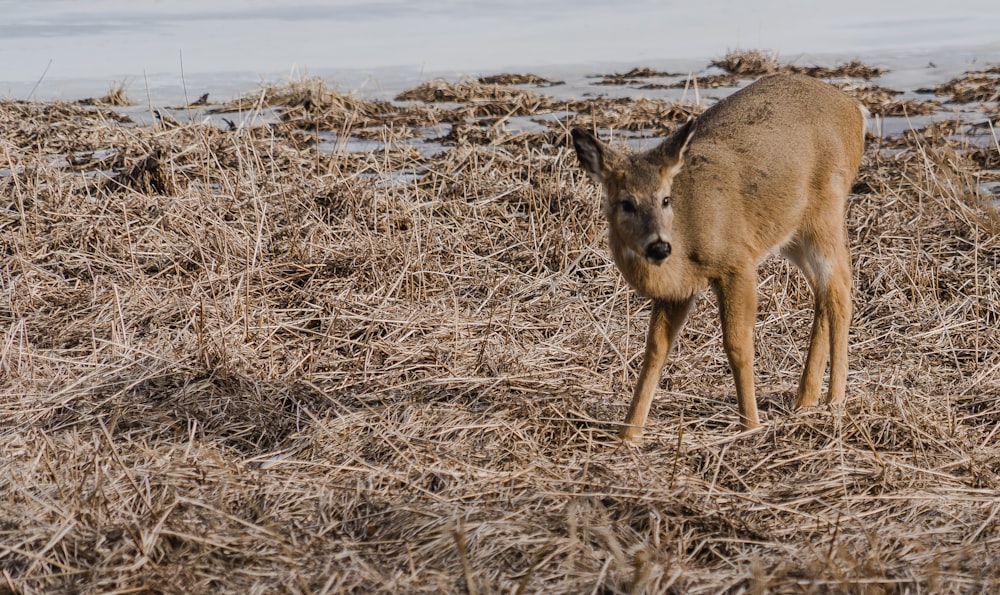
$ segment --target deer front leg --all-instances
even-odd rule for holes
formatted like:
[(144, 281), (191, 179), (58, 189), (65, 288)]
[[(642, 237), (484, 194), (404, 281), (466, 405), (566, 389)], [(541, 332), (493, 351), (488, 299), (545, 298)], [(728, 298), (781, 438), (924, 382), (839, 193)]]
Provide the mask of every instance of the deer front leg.
[(730, 275), (715, 284), (716, 292), (718, 296), (723, 337), (723, 345), (735, 380), (741, 426), (744, 431), (759, 427), (759, 422), (754, 385), (754, 355), (753, 332), (757, 312), (756, 279), (755, 271), (752, 265), (744, 272)]
[(693, 297), (682, 301), (669, 301), (655, 300), (653, 303), (642, 366), (628, 413), (621, 431), (621, 438), (626, 441), (634, 441), (641, 437), (651, 404), (653, 394), (656, 388), (668, 354), (685, 322), (694, 301)]

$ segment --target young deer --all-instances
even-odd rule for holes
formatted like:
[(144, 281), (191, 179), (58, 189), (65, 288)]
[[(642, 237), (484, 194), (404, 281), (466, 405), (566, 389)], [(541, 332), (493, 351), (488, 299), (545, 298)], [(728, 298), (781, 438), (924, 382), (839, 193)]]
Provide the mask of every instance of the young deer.
[(742, 429), (759, 426), (753, 376), (753, 329), (757, 311), (757, 264), (776, 249), (801, 269), (814, 292), (815, 313), (808, 353), (794, 407), (816, 406), (827, 361), (831, 362), (827, 403), (838, 404), (844, 401), (848, 351), (848, 329), (851, 316), (851, 265), (845, 233), (845, 200), (862, 158), (867, 109), (828, 84), (800, 75), (773, 75), (761, 79), (715, 104), (695, 120), (689, 120), (660, 145), (640, 155), (622, 154), (580, 128), (571, 132), (581, 167), (604, 188), (603, 212), (608, 222), (610, 250), (619, 269), (634, 291), (653, 300), (644, 359), (622, 434), (625, 441), (640, 438), (662, 369), (697, 295), (709, 284), (718, 296), (724, 348), (735, 380)]

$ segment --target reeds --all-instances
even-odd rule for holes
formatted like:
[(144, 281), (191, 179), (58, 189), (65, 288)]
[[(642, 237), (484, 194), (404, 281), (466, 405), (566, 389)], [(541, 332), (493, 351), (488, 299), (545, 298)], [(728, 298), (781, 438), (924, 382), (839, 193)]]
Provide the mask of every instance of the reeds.
[[(962, 126), (914, 132), (892, 143), (871, 142), (847, 218), (856, 275), (848, 404), (843, 412), (788, 411), (802, 365), (812, 301), (806, 282), (780, 259), (763, 265), (756, 365), (764, 428), (741, 436), (712, 297), (698, 305), (669, 364), (641, 447), (624, 447), (614, 438), (639, 364), (647, 306), (624, 285), (605, 250), (596, 188), (580, 174), (565, 137), (557, 132), (521, 139), (493, 115), (549, 99), (505, 91), (486, 99), (448, 98), (488, 120), (493, 136), (468, 135), (431, 154), (415, 149), (411, 125), (381, 128), (379, 151), (321, 150), (317, 123), (336, 122), (338, 136), (371, 129), (405, 108), (292, 88), (278, 121), (228, 130), (201, 123), (136, 125), (110, 112), (70, 105), (1, 101), (0, 264), (0, 592), (684, 592), (967, 593), (1000, 587), (1000, 222), (978, 184), (997, 162), (995, 145), (969, 143)], [(631, 103), (603, 119), (604, 102), (576, 105), (578, 122), (633, 129), (662, 127), (666, 103), (646, 112)], [(457, 106), (428, 105), (428, 121)], [(259, 104), (283, 92), (266, 86)]]
[(1000, 101), (1000, 66), (996, 66), (981, 71), (966, 73), (962, 76), (940, 85), (933, 90), (936, 94), (950, 96), (950, 101), (954, 103), (990, 103)]
[[(596, 84), (603, 85), (626, 85), (642, 89), (687, 88), (693, 85), (703, 88), (737, 87), (743, 81), (778, 73), (800, 74), (825, 79), (852, 79), (866, 81), (880, 77), (885, 73), (885, 69), (868, 65), (858, 60), (854, 60), (833, 66), (806, 66), (789, 63), (781, 63), (776, 52), (757, 49), (743, 50), (730, 50), (722, 58), (712, 61), (710, 66), (723, 71), (687, 75), (658, 71), (645, 67), (633, 69), (625, 74), (604, 75)], [(650, 78), (674, 80), (665, 83), (651, 82)]]

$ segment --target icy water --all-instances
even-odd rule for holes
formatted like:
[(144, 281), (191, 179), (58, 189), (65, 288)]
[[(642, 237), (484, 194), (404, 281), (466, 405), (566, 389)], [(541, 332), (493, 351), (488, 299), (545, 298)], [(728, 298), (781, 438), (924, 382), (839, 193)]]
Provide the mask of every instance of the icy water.
[(210, 91), (219, 100), (256, 88), (262, 80), (275, 81), (303, 73), (325, 77), (342, 89), (384, 96), (432, 76), (459, 77), (506, 71), (531, 71), (572, 82), (587, 74), (640, 65), (669, 70), (698, 70), (730, 48), (765, 48), (779, 51), (782, 60), (804, 64), (858, 58), (893, 69), (883, 83), (906, 89), (933, 84), (984, 63), (1000, 63), (1000, 2), (975, 0), (874, 2), (857, 0), (831, 2), (708, 0), (688, 2), (565, 0), (472, 0), (276, 2), (255, 0), (0, 0), (0, 94), (13, 98), (70, 99), (103, 94), (113, 81), (125, 81), (128, 96), (165, 104)]
[[(216, 103), (258, 89), (262, 82), (282, 82), (299, 76), (323, 76), (334, 88), (384, 100), (435, 76), (454, 79), (506, 72), (532, 72), (566, 84), (544, 89), (543, 93), (566, 98), (595, 94), (682, 98), (677, 91), (595, 86), (593, 76), (644, 66), (670, 72), (704, 74), (711, 60), (736, 47), (776, 50), (782, 62), (829, 65), (855, 59), (889, 70), (877, 83), (915, 96), (916, 89), (932, 87), (968, 71), (1000, 63), (1000, 2), (995, 0), (899, 1), (840, 0), (833, 2), (706, 0), (695, 2), (564, 0), (347, 0), (275, 2), (255, 0), (0, 0), (0, 96), (45, 100), (99, 97), (119, 82), (134, 105), (124, 110), (141, 122), (152, 118), (152, 109), (186, 104), (207, 92)], [(921, 123), (923, 119), (890, 118), (875, 121), (881, 133), (892, 134)], [(325, 145), (361, 152), (373, 148), (361, 141), (329, 139)], [(983, 121), (984, 113), (957, 107), (940, 116)], [(253, 113), (241, 117), (267, 119), (267, 114)], [(707, 91), (709, 98), (732, 90)]]

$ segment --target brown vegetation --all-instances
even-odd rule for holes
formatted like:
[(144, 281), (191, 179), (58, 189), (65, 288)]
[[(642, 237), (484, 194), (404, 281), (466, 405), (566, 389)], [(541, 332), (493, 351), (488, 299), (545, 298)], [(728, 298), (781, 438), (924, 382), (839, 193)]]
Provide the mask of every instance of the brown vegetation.
[[(806, 66), (780, 63), (776, 52), (756, 49), (734, 50), (727, 52), (723, 58), (711, 62), (711, 66), (723, 69), (724, 73), (689, 76), (657, 71), (647, 68), (637, 68), (623, 74), (604, 75), (596, 84), (603, 85), (620, 85), (633, 86), (642, 89), (684, 88), (694, 84), (702, 88), (715, 88), (736, 86), (742, 81), (777, 73), (802, 74), (818, 78), (849, 78), (867, 80), (877, 78), (885, 73), (884, 69), (868, 65), (856, 60), (830, 67), (818, 66)], [(646, 78), (683, 77), (670, 83), (649, 83)]]
[(505, 73), (501, 74), (479, 77), (478, 82), (483, 84), (490, 85), (500, 84), (501, 85), (531, 85), (545, 87), (560, 85), (565, 83), (561, 81), (553, 81), (537, 75), (532, 74), (510, 73)]
[(677, 103), (663, 100), (640, 98), (596, 98), (571, 102), (566, 107), (576, 113), (560, 119), (557, 124), (560, 128), (567, 129), (573, 126), (595, 129), (599, 128), (638, 131), (644, 130), (661, 132), (670, 131), (679, 123), (703, 111), (703, 106), (689, 103)]
[(728, 51), (723, 58), (712, 62), (711, 65), (721, 68), (731, 74), (752, 77), (758, 77), (777, 72), (779, 68), (777, 52), (770, 52), (762, 50), (752, 49), (750, 50), (742, 50)]
[(959, 77), (941, 85), (933, 90), (936, 94), (950, 97), (950, 101), (955, 103), (986, 102), (995, 102), (1000, 100), (1000, 68), (995, 68), (981, 72), (969, 72)]
[[(807, 338), (812, 303), (806, 282), (777, 258), (764, 263), (756, 354), (764, 428), (739, 436), (732, 388), (712, 304), (697, 305), (657, 394), (643, 446), (623, 447), (615, 438), (638, 366), (648, 307), (625, 287), (606, 252), (596, 190), (579, 173), (561, 127), (528, 136), (506, 129), (502, 116), (461, 124), (493, 132), (467, 135), (431, 155), (418, 149), (418, 122), (447, 122), (451, 112), (496, 115), (551, 100), (506, 90), (448, 98), (456, 105), (382, 103), (292, 86), (265, 88), (227, 109), (274, 105), (282, 118), (224, 130), (202, 123), (136, 124), (110, 110), (63, 104), (0, 101), (0, 288), (0, 495), (0, 592), (684, 592), (991, 592), (1000, 587), (1000, 400), (1000, 221), (978, 186), (998, 160), (995, 145), (969, 145), (962, 133), (907, 135), (890, 146), (872, 141), (847, 214), (857, 298), (847, 404), (843, 413), (789, 411)], [(677, 106), (632, 103), (618, 111), (601, 101), (576, 105), (577, 119), (601, 126), (656, 130)], [(346, 142), (357, 132), (382, 143), (378, 151), (352, 152)], [(319, 133), (338, 135), (345, 143), (323, 151)], [(393, 127), (394, 113), (414, 118)]]
[(808, 75), (819, 78), (855, 78), (869, 80), (880, 76), (885, 73), (885, 69), (870, 66), (858, 60), (852, 61), (832, 67), (812, 66), (805, 66), (790, 64), (780, 64), (777, 53), (757, 49), (728, 51), (722, 59), (713, 61), (712, 65), (721, 68), (730, 74), (754, 78), (780, 72)]
[(104, 107), (118, 107), (131, 105), (125, 93), (125, 82), (116, 82), (103, 97), (83, 99), (78, 102), (82, 105)]
[(929, 115), (935, 113), (940, 107), (940, 102), (929, 100), (897, 99), (901, 92), (877, 85), (859, 84), (851, 82), (836, 85), (846, 93), (854, 97), (866, 106), (872, 114), (884, 117)]
[(607, 75), (601, 76), (595, 84), (602, 85), (625, 85), (648, 78), (671, 77), (679, 76), (678, 74), (659, 71), (644, 67), (637, 67), (625, 73)]

